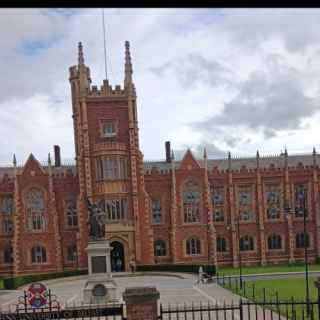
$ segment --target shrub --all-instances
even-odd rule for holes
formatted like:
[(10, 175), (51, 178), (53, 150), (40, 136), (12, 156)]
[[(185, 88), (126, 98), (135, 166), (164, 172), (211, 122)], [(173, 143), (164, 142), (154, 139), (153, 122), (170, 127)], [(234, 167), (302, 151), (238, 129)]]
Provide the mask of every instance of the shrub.
[(75, 271), (67, 271), (59, 272), (47, 273), (30, 275), (22, 276), (7, 278), (3, 279), (3, 284), (5, 289), (15, 289), (23, 285), (30, 283), (35, 282), (52, 279), (81, 275), (87, 274), (89, 272), (86, 270), (77, 270)]
[[(159, 271), (176, 272), (197, 273), (199, 269), (200, 265), (180, 264), (157, 264), (153, 265), (138, 265), (137, 267), (137, 271)], [(205, 273), (209, 273), (213, 275), (217, 274), (216, 273), (216, 269), (214, 265), (203, 265), (203, 270)]]

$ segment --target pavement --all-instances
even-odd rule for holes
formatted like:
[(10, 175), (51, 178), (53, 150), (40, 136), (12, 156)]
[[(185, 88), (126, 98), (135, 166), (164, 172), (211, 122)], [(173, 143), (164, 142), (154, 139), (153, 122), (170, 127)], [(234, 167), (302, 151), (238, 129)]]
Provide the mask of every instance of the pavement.
[[(197, 284), (198, 279), (197, 275), (187, 274), (142, 273), (128, 274), (123, 273), (121, 274), (115, 274), (114, 278), (118, 287), (118, 297), (122, 302), (122, 294), (125, 288), (139, 286), (155, 286), (160, 292), (160, 303), (165, 307), (171, 306), (171, 308), (194, 305), (195, 307), (201, 304), (204, 306), (209, 304), (214, 306), (235, 305), (239, 305), (240, 297), (214, 283), (210, 284)], [(68, 278), (43, 281), (51, 290), (52, 293), (56, 295), (62, 306), (70, 306), (82, 304), (82, 293), (87, 277), (85, 276), (77, 276)], [(14, 309), (18, 296), (23, 294), (23, 290), (26, 286), (18, 290), (3, 291), (0, 297), (0, 305), (2, 310)], [(194, 314), (194, 320), (201, 319), (203, 320), (210, 319), (240, 320), (239, 310), (235, 310), (233, 314), (230, 310), (226, 312), (220, 311), (212, 311), (210, 315), (207, 313), (201, 316), (199, 312)], [(269, 320), (276, 319), (275, 314), (271, 315), (268, 310), (263, 317), (263, 309), (258, 306), (257, 311), (251, 309), (251, 320), (262, 319)], [(171, 314), (170, 318), (168, 314), (163, 316), (163, 319), (179, 319), (177, 314)], [(248, 308), (244, 308), (244, 319), (249, 319)], [(253, 317), (257, 312), (258, 318)], [(283, 318), (277, 316), (278, 320)]]

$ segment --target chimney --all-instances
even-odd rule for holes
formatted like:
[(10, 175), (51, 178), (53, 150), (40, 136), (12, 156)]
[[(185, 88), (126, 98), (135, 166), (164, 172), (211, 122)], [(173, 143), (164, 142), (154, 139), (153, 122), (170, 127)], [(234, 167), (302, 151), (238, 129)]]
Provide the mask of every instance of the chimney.
[(171, 152), (170, 141), (166, 141), (165, 144), (166, 160), (167, 163), (171, 163)]
[(54, 159), (55, 161), (54, 165), (55, 167), (59, 167), (61, 166), (61, 162), (60, 147), (58, 145), (54, 145)]

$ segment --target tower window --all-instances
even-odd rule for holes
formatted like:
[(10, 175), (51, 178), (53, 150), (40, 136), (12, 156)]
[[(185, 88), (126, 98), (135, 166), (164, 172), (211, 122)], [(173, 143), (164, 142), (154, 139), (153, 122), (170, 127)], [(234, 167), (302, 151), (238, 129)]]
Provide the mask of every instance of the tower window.
[(116, 125), (115, 121), (107, 121), (103, 123), (103, 137), (110, 138), (115, 137), (116, 135)]
[(106, 212), (108, 221), (116, 221), (125, 219), (127, 217), (128, 207), (128, 203), (126, 198), (122, 198), (118, 199), (104, 199), (99, 202), (99, 207), (100, 207), (102, 211)]
[(184, 186), (182, 197), (183, 197), (184, 222), (189, 223), (195, 223), (200, 222), (200, 192), (197, 184), (196, 184), (192, 181), (188, 181)]
[(68, 201), (67, 206), (67, 223), (68, 227), (75, 227), (78, 225), (78, 221), (77, 212), (76, 203), (75, 199), (72, 199)]
[(160, 199), (153, 199), (152, 202), (152, 223), (155, 224), (160, 224), (162, 221), (161, 202)]

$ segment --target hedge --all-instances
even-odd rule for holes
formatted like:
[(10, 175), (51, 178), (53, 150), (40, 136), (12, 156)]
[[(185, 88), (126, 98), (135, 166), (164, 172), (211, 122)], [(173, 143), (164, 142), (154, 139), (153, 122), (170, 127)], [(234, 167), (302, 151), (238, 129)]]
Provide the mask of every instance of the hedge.
[(8, 278), (4, 278), (3, 281), (3, 285), (4, 289), (15, 289), (23, 285), (34, 282), (58, 278), (68, 277), (72, 276), (81, 275), (87, 274), (89, 272), (86, 270), (77, 270), (75, 271), (71, 271), (57, 272), (49, 273), (37, 274), (22, 276)]
[[(197, 273), (199, 272), (199, 269), (200, 265), (180, 264), (157, 264), (153, 265), (137, 265), (137, 271), (159, 271), (176, 272)], [(216, 269), (214, 265), (203, 265), (203, 271), (210, 274), (215, 275), (216, 273)]]
[(2, 279), (0, 279), (0, 290), (3, 289), (4, 289), (4, 280)]

